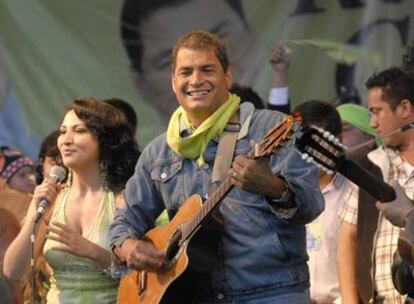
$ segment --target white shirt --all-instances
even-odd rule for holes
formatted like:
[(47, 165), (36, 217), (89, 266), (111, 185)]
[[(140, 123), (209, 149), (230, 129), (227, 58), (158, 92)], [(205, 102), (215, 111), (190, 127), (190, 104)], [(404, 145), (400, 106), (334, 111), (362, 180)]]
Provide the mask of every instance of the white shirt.
[(336, 174), (329, 184), (325, 186), (322, 191), (325, 201), (325, 210), (312, 222), (306, 226), (307, 232), (307, 247), (309, 258), (308, 264), (310, 272), (310, 280), (311, 286), (310, 291), (312, 301), (318, 303), (332, 303), (340, 296), (336, 262), (337, 244), (340, 221), (338, 219), (337, 215), (341, 205), (346, 201), (348, 190), (350, 183), (343, 176)]

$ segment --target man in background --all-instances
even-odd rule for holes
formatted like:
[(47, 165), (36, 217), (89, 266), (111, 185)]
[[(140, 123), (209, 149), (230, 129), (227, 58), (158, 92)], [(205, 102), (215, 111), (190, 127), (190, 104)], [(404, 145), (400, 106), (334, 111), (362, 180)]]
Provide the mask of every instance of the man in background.
[[(250, 103), (241, 103), (239, 121), (241, 126), (236, 140), (233, 165), (228, 174), (235, 188), (226, 195), (217, 210), (222, 217), (222, 228), (214, 262), (208, 265), (208, 275), (196, 277), (204, 279), (193, 286), (185, 285), (185, 291), (176, 296), (174, 303), (239, 302), (274, 303), (309, 303), (309, 275), (306, 263), (305, 224), (314, 219), (323, 209), (323, 200), (316, 183), (317, 171), (315, 167), (303, 161), (293, 147), (291, 141), (267, 159), (250, 159), (245, 154), (250, 150), (252, 141), (259, 142), (268, 130), (281, 122), (284, 116), (280, 111), (256, 110)], [(110, 237), (114, 253), (131, 268), (140, 270), (161, 271), (166, 258), (163, 250), (156, 250), (151, 242), (143, 240), (143, 236), (153, 225), (155, 219), (165, 207), (173, 217), (188, 196), (195, 194), (207, 198), (218, 147), (217, 141), (230, 119), (239, 110), (240, 98), (228, 92), (233, 81), (226, 50), (222, 40), (212, 33), (196, 30), (179, 38), (175, 46), (172, 58), (172, 87), (180, 106), (172, 116), (166, 133), (153, 140), (144, 150), (138, 162), (134, 175), (129, 181), (125, 189), (126, 208), (119, 210), (110, 228)], [(210, 231), (209, 236), (218, 234)]]
[[(373, 201), (369, 204), (362, 202), (363, 193), (357, 190), (347, 203), (340, 215), (343, 221), (343, 226), (349, 233), (341, 235), (339, 243), (338, 258), (339, 268), (344, 270), (340, 276), (340, 280), (345, 283), (341, 287), (341, 296), (345, 303), (356, 303), (360, 300), (364, 303), (403, 303), (403, 299), (393, 285), (391, 271), (393, 256), (397, 248), (397, 244), (400, 228), (394, 225), (385, 217), (383, 212), (377, 212)], [(370, 123), (380, 137), (404, 126), (414, 121), (414, 78), (400, 68), (389, 68), (377, 74), (372, 75), (365, 84), (368, 90), (368, 108), (371, 113)], [(397, 182), (404, 190), (411, 200), (414, 194), (414, 148), (414, 130), (410, 129), (384, 138), (381, 146), (367, 155), (372, 163), (372, 170), (390, 184)]]

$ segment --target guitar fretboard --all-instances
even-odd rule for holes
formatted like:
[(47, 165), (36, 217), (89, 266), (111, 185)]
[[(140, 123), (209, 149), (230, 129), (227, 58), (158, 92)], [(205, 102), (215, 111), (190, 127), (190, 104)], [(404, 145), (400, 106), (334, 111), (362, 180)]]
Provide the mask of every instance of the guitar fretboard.
[(227, 177), (205, 202), (194, 217), (189, 221), (182, 231), (182, 237), (180, 241), (180, 245), (191, 236), (194, 231), (198, 228), (201, 223), (212, 210), (225, 196), (233, 187), (232, 181), (230, 177)]

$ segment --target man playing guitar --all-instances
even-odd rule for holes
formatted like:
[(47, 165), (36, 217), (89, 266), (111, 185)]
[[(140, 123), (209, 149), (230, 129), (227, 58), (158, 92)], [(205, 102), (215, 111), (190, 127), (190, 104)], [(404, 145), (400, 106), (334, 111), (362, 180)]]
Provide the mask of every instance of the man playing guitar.
[[(256, 110), (247, 102), (239, 107), (240, 97), (229, 92), (232, 82), (232, 76), (226, 51), (222, 41), (216, 35), (202, 31), (194, 31), (184, 35), (178, 39), (172, 53), (172, 87), (180, 106), (172, 116), (166, 133), (153, 140), (144, 150), (137, 164), (135, 173), (127, 184), (125, 192), (126, 207), (118, 212), (110, 229), (110, 238), (114, 254), (130, 268), (138, 271), (131, 284), (136, 284), (137, 302), (195, 303), (245, 301), (252, 303), (309, 303), (309, 275), (307, 262), (305, 225), (317, 217), (325, 207), (318, 185), (317, 166), (306, 163), (294, 149), (292, 139), (287, 140), (277, 153), (265, 159), (246, 154), (251, 149), (252, 141), (259, 142), (272, 127), (282, 122), (286, 116), (279, 112), (266, 110)], [(196, 194), (195, 199), (203, 197), (206, 201), (203, 207), (214, 197), (220, 202), (212, 213), (219, 219), (221, 230), (207, 229), (204, 236), (219, 235), (219, 241), (210, 243), (205, 239), (200, 242), (202, 249), (187, 250), (197, 255), (212, 247), (216, 255), (206, 267), (195, 265), (197, 269), (208, 269), (181, 284), (177, 283), (183, 275), (176, 280), (168, 278), (182, 271), (175, 266), (187, 263), (187, 259), (182, 259), (187, 243), (193, 239), (193, 233), (188, 233), (188, 226), (199, 216), (206, 216), (198, 211), (175, 226), (166, 242), (175, 245), (162, 249), (157, 244), (156, 239), (166, 237), (148, 232), (159, 214), (166, 208), (173, 223), (177, 221), (190, 196)], [(223, 184), (230, 182), (235, 189), (224, 194), (208, 191), (219, 138), (232, 116), (238, 116), (239, 132), (237, 138), (232, 166)], [(172, 296), (170, 290), (178, 286), (185, 290)], [(117, 297), (120, 303), (128, 301), (127, 297)], [(195, 228), (196, 238), (200, 231)], [(201, 226), (210, 221), (202, 221)], [(154, 292), (154, 283), (158, 289)]]

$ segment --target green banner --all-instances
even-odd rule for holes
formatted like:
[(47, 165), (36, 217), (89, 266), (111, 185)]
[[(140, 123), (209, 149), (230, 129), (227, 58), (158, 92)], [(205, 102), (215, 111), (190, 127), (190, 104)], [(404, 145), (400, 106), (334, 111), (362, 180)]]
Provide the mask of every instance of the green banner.
[(227, 43), (234, 79), (239, 83), (251, 86), (266, 100), (271, 86), (271, 69), (268, 59), (272, 43), (282, 40), (288, 46), (292, 57), (289, 73), (289, 95), (294, 105), (309, 99), (335, 100), (341, 91), (356, 91), (364, 104), (365, 95), (364, 82), (373, 73), (391, 65), (399, 65), (405, 46), (412, 41), (414, 2), (409, 0), (391, 1), (367, 1), (257, 0), (253, 1), (217, 0), (131, 0), (127, 1), (101, 0), (31, 0), (0, 0), (0, 145), (13, 145), (32, 157), (36, 156), (40, 140), (58, 126), (66, 104), (78, 96), (92, 96), (100, 98), (115, 97), (124, 99), (131, 103), (137, 112), (139, 123), (139, 143), (143, 146), (164, 130), (170, 114), (177, 105), (171, 89), (169, 55), (176, 38), (183, 33), (197, 29), (204, 29), (218, 33)]

